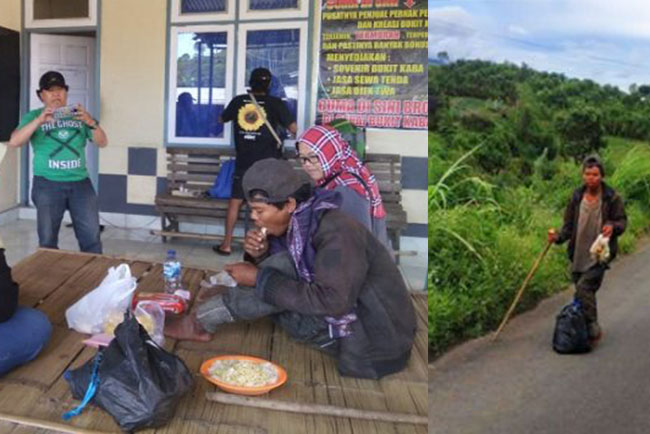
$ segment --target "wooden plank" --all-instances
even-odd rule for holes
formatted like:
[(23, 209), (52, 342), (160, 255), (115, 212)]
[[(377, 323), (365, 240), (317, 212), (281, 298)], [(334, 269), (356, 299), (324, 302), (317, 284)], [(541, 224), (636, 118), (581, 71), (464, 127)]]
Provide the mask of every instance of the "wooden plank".
[(130, 265), (131, 272), (134, 277), (139, 280), (145, 275), (149, 273), (155, 264), (141, 261), (131, 261), (129, 265)]
[(11, 384), (6, 381), (6, 377), (0, 378), (0, 412), (20, 416), (30, 416), (33, 402), (34, 404), (43, 393), (40, 387), (30, 385), (20, 384)]
[(170, 424), (157, 430), (156, 434), (199, 433), (209, 433), (218, 432), (242, 434), (260, 434), (268, 432), (263, 422), (264, 417), (261, 413), (249, 412), (246, 416), (232, 422), (222, 421), (223, 413), (228, 411), (230, 407), (205, 400), (205, 392), (216, 390), (214, 386), (198, 374), (201, 363), (213, 355), (195, 351), (178, 350), (177, 354), (184, 360), (190, 370), (196, 374), (194, 387), (193, 391), (185, 396), (180, 402), (176, 410), (174, 418)]
[(235, 149), (222, 147), (223, 148), (188, 147), (167, 147), (166, 151), (168, 155), (170, 154), (175, 156), (184, 155), (195, 155), (197, 154), (212, 155), (235, 156)]
[(222, 161), (217, 162), (216, 159), (214, 164), (184, 163), (176, 162), (167, 164), (167, 170), (175, 172), (184, 172), (186, 173), (195, 171), (200, 172), (218, 174), (222, 166)]
[(227, 201), (218, 199), (206, 198), (197, 198), (166, 195), (158, 195), (155, 202), (157, 206), (174, 207), (188, 207), (224, 211), (227, 209)]
[[(25, 261), (23, 261), (12, 270), (12, 277), (20, 285), (19, 300), (20, 304), (26, 306), (35, 306), (63, 284), (75, 272), (93, 260), (93, 256), (76, 256), (60, 254), (54, 251), (43, 250), (39, 250)], [(47, 270), (46, 273), (34, 272), (37, 270)]]
[[(311, 358), (317, 355), (317, 351), (306, 345), (293, 341), (283, 329), (277, 326), (273, 332), (273, 345), (270, 360), (284, 367), (287, 372), (288, 378), (287, 384), (271, 393), (268, 398), (281, 401), (313, 403), (316, 399), (314, 395), (314, 389), (310, 386), (313, 382), (311, 368)], [(273, 432), (303, 432), (326, 433), (331, 432), (337, 426), (330, 417), (276, 412), (269, 417), (269, 429)]]
[(180, 181), (190, 181), (204, 183), (209, 186), (212, 186), (215, 180), (215, 174), (190, 174), (179, 172), (175, 172), (175, 180)]
[[(191, 207), (184, 207), (164, 205), (157, 205), (156, 208), (159, 212), (163, 212), (168, 214), (196, 216), (207, 217), (219, 219), (225, 218), (226, 209), (214, 209)], [(244, 210), (239, 212), (239, 218), (243, 220), (244, 216), (246, 215)]]
[[(335, 367), (335, 360), (331, 357), (319, 351), (313, 353), (311, 360), (311, 375), (314, 392), (314, 402), (318, 404), (339, 405), (344, 405), (344, 400), (342, 396), (342, 392), (340, 388), (332, 389), (328, 383), (325, 372), (328, 366), (330, 370)], [(327, 432), (336, 432), (340, 434), (347, 434), (352, 433), (352, 427), (349, 419), (328, 417), (323, 417), (319, 419), (318, 429), (323, 429)]]
[[(39, 415), (40, 418), (50, 420), (60, 420), (62, 414), (77, 407), (81, 401), (73, 399), (70, 388), (66, 380), (61, 375), (39, 402), (35, 404), (34, 413)], [(110, 415), (92, 403), (85, 407), (81, 414), (66, 422), (72, 426), (82, 429), (87, 429), (98, 430), (108, 432), (118, 432), (119, 428)], [(97, 350), (89, 347), (85, 347), (82, 351), (70, 365), (69, 369), (72, 370), (76, 369), (95, 357)]]
[(13, 370), (4, 377), (4, 381), (17, 382), (28, 384), (33, 384), (46, 389), (50, 387), (65, 370), (70, 363), (82, 350), (84, 346), (81, 342), (86, 336), (60, 325), (54, 325), (51, 339), (46, 348), (40, 353), (36, 359)]
[[(65, 310), (72, 305), (87, 293), (93, 290), (103, 279), (106, 275), (109, 267), (119, 265), (122, 261), (112, 258), (98, 256), (76, 271), (70, 278), (48, 297), (38, 306), (40, 310), (47, 314), (53, 324), (60, 325), (66, 325), (65, 320)], [(75, 256), (72, 254), (70, 260)]]

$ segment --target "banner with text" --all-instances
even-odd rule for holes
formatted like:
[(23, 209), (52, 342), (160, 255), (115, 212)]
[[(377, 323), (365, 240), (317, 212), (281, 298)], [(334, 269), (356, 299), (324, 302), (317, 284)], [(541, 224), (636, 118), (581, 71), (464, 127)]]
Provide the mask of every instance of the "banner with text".
[(428, 124), (427, 52), (428, 42), (428, 16), (427, 1), (419, 0), (323, 0), (319, 87), (317, 110), (317, 123), (326, 123), (339, 118), (345, 118), (359, 127), (407, 129), (426, 129)]

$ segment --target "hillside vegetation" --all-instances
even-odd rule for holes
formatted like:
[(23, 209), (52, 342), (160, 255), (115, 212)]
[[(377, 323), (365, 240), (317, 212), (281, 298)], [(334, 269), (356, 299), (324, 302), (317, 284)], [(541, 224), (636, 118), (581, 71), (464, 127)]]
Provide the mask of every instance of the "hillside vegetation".
[[(650, 86), (632, 86), (628, 92), (587, 80), (570, 79), (560, 74), (537, 72), (527, 67), (478, 61), (460, 61), (429, 68), (430, 119), (429, 146), (429, 348), (434, 357), (452, 345), (495, 329), (536, 257), (545, 247), (547, 228), (561, 226), (563, 211), (572, 191), (581, 185), (581, 161), (587, 154), (598, 153), (604, 161), (607, 182), (618, 190), (625, 199), (629, 221), (628, 232), (620, 239), (622, 252), (630, 252), (638, 239), (650, 226)], [(519, 306), (519, 311), (532, 307), (541, 299), (567, 287), (570, 282), (566, 248), (553, 247), (530, 284)]]

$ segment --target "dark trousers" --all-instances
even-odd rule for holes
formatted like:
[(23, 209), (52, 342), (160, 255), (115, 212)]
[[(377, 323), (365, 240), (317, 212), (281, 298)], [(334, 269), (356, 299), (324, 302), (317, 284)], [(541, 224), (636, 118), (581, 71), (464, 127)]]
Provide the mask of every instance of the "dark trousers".
[(52, 181), (40, 176), (33, 177), (32, 199), (37, 209), (37, 228), (40, 247), (58, 248), (58, 236), (63, 215), (67, 209), (72, 219), (73, 227), (81, 251), (102, 254), (102, 246), (100, 238), (99, 211), (97, 196), (91, 182), (88, 178), (82, 181), (66, 182)]
[(609, 267), (605, 264), (596, 264), (584, 272), (573, 272), (572, 277), (575, 287), (575, 298), (581, 302), (586, 318), (589, 323), (597, 322), (598, 317), (597, 312), (597, 308), (596, 293), (602, 284), (605, 272)]
[[(314, 345), (329, 354), (334, 355), (338, 352), (338, 341), (330, 338), (328, 325), (322, 316), (301, 314), (296, 312), (291, 312), (265, 302), (258, 297), (254, 288), (235, 287), (229, 289), (227, 293), (210, 298), (197, 308), (197, 320), (205, 330), (214, 333), (220, 324), (241, 320), (251, 321), (263, 317), (269, 316), (287, 332), (291, 337), (297, 341)], [(281, 252), (265, 259), (259, 266), (273, 268), (294, 279), (298, 278), (294, 265), (288, 252)]]

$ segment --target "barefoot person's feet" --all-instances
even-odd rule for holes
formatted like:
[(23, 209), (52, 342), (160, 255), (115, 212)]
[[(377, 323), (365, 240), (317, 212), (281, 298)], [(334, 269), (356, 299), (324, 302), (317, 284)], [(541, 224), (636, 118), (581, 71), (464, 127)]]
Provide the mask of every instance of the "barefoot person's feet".
[(170, 338), (181, 340), (189, 340), (203, 342), (210, 341), (212, 337), (211, 334), (202, 329), (200, 325), (195, 320), (194, 315), (191, 313), (178, 319), (171, 319), (165, 322), (164, 335)]

